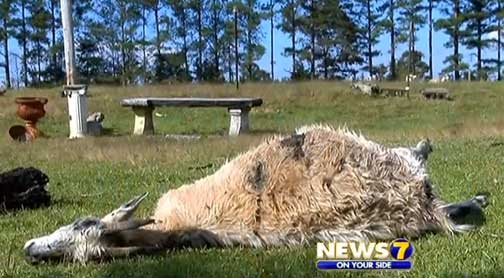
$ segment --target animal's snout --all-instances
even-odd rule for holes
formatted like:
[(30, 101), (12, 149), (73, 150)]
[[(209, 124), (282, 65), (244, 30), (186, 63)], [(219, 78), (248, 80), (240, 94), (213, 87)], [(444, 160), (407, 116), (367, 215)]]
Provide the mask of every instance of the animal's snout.
[(24, 249), (26, 255), (30, 255), (30, 250), (35, 243), (34, 241), (29, 241), (25, 244)]
[(25, 253), (25, 258), (27, 262), (34, 265), (39, 263), (40, 261), (39, 257), (32, 254), (34, 253), (31, 250), (35, 244), (35, 242), (33, 241), (28, 241), (23, 248)]

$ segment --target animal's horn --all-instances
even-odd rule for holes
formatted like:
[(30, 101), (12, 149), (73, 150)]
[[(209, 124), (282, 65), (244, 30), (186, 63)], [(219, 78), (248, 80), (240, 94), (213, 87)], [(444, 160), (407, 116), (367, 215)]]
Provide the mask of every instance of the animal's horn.
[(142, 201), (147, 197), (148, 193), (147, 192), (143, 194), (132, 199), (115, 210), (103, 217), (101, 220), (108, 223), (126, 221), (132, 216)]
[(151, 224), (155, 222), (153, 219), (135, 219), (135, 220), (116, 222), (107, 223), (106, 225), (105, 234), (111, 234), (126, 230), (130, 230), (139, 228), (143, 226)]

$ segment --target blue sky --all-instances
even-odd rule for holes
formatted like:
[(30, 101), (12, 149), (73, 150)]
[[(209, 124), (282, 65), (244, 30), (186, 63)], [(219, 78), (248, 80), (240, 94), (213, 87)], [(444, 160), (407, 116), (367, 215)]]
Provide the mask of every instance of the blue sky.
[[(292, 67), (291, 58), (282, 56), (283, 48), (290, 46), (290, 39), (288, 35), (276, 29), (274, 34), (275, 47), (274, 51), (275, 63), (275, 78), (289, 77), (289, 71)], [(434, 33), (433, 40), (434, 44), (433, 59), (433, 67), (434, 75), (438, 76), (439, 72), (444, 68), (443, 62), (446, 57), (452, 54), (453, 50), (442, 45), (448, 41), (448, 37), (440, 31)], [(389, 43), (389, 35), (385, 34), (380, 37), (380, 41), (376, 47), (382, 54), (374, 59), (374, 65), (382, 64), (388, 65), (390, 60)], [(270, 72), (270, 31), (268, 22), (264, 22), (262, 25), (264, 36), (264, 44), (266, 48), (266, 53), (259, 62), (260, 67)], [(416, 45), (417, 50), (424, 52), (424, 61), (428, 64), (428, 27), (426, 26), (419, 30), (418, 35), (418, 41)], [(472, 65), (477, 61), (472, 56), (472, 62), (468, 51), (462, 46), (462, 52), (464, 56), (464, 61)], [(402, 44), (397, 47), (396, 54), (396, 60), (408, 48), (407, 44)], [(483, 52), (485, 56), (492, 56), (496, 55), (495, 49), (488, 49)]]
[[(275, 67), (275, 78), (279, 79), (289, 76), (289, 71), (292, 67), (290, 57), (284, 57), (282, 54), (284, 48), (289, 46), (290, 42), (289, 36), (275, 29), (275, 44), (274, 55), (276, 63)], [(438, 76), (441, 71), (445, 66), (443, 62), (445, 58), (453, 53), (453, 49), (443, 46), (448, 40), (448, 36), (441, 31), (436, 31), (433, 36), (433, 67), (434, 77)], [(380, 37), (380, 41), (375, 48), (382, 53), (374, 59), (373, 64), (376, 65), (382, 64), (389, 65), (390, 52), (389, 45), (389, 34), (385, 34)], [(266, 53), (259, 62), (259, 66), (263, 69), (270, 71), (270, 23), (267, 21), (262, 23), (262, 28), (264, 36), (264, 44), (266, 48)], [(416, 44), (416, 49), (424, 53), (424, 61), (428, 64), (428, 26), (426, 25), (420, 29), (417, 33), (418, 40)], [(476, 63), (476, 59), (473, 54), (476, 51), (470, 51), (461, 45), (460, 50), (463, 55), (463, 60), (471, 66)], [(483, 50), (483, 57), (496, 57), (496, 47)], [(397, 46), (396, 53), (396, 59), (398, 59), (404, 51), (408, 49), (407, 43)], [(433, 15), (434, 21), (442, 16), (435, 10)]]
[[(289, 72), (292, 67), (290, 57), (286, 57), (282, 55), (284, 48), (289, 46), (290, 42), (289, 36), (279, 30), (275, 30), (274, 36), (275, 46), (274, 52), (275, 64), (275, 78), (278, 79), (289, 77)], [(442, 31), (434, 32), (434, 49), (433, 58), (434, 76), (437, 76), (444, 67), (443, 61), (448, 55), (452, 54), (452, 49), (444, 47), (444, 43), (449, 39)], [(261, 26), (263, 37), (263, 43), (266, 49), (266, 53), (258, 63), (261, 68), (269, 72), (270, 70), (270, 25), (269, 21), (264, 21)], [(388, 65), (390, 56), (389, 51), (389, 36), (387, 34), (380, 36), (380, 41), (376, 47), (381, 53), (374, 61), (374, 65), (382, 64)], [(424, 53), (424, 60), (427, 64), (428, 54), (428, 27), (424, 26), (417, 32), (418, 40), (416, 48)], [(473, 54), (461, 46), (461, 50), (465, 62), (473, 65), (476, 60)], [(483, 57), (496, 57), (496, 48), (484, 49)], [(397, 47), (396, 54), (397, 60), (407, 48), (407, 44), (402, 44)], [(15, 40), (10, 41), (11, 52), (19, 53), (19, 49)], [(0, 70), (0, 80), (4, 80), (4, 72)], [(437, 11), (433, 14), (435, 19), (441, 17)], [(13, 58), (10, 63), (14, 63)]]

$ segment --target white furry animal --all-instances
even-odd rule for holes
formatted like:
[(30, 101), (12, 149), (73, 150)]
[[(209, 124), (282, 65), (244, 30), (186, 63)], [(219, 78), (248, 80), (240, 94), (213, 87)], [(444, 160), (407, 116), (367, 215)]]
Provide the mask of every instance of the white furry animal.
[(327, 127), (313, 126), (300, 128), (292, 136), (275, 136), (222, 166), (218, 171), (191, 184), (169, 191), (160, 198), (150, 219), (133, 219), (133, 213), (147, 194), (135, 198), (102, 218), (83, 218), (48, 235), (28, 241), (24, 247), (28, 260), (34, 263), (46, 260), (66, 258), (82, 262), (99, 259), (187, 247), (231, 247), (236, 246), (255, 247), (308, 245), (318, 241), (362, 241), (387, 240), (402, 237), (414, 238), (429, 232), (439, 232), (447, 234), (469, 231), (484, 222), (483, 208), (487, 205), (487, 196), (479, 195), (461, 204), (448, 204), (436, 197), (425, 163), (432, 149), (429, 141), (422, 141), (414, 148), (388, 148), (345, 129), (334, 129)]
[(357, 83), (352, 83), (351, 88), (359, 91), (364, 94), (371, 96), (375, 96), (380, 94), (380, 91), (379, 87), (375, 84), (367, 84), (359, 82), (355, 82)]
[(416, 80), (417, 79), (417, 75), (409, 74), (408, 74), (405, 79), (405, 82), (412, 82)]
[(428, 83), (432, 84), (443, 83), (450, 81), (450, 76), (446, 74), (438, 78), (434, 78), (428, 81)]

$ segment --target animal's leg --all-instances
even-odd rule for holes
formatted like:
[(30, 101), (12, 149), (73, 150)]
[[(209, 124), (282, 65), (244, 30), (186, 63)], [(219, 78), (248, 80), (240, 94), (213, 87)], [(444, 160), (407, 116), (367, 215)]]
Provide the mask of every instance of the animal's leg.
[(464, 202), (460, 203), (453, 204), (449, 204), (443, 207), (447, 214), (450, 219), (457, 225), (464, 225), (469, 228), (473, 228), (476, 226), (481, 226), (485, 222), (485, 218), (483, 209), (489, 205), (487, 194), (478, 194), (478, 195)]
[(132, 247), (139, 246), (147, 248), (148, 250), (163, 249), (170, 250), (190, 247), (191, 248), (201, 248), (205, 247), (210, 248), (235, 247), (239, 246), (242, 247), (257, 248), (287, 246), (294, 246), (305, 245), (316, 240), (330, 239), (334, 240), (338, 239), (343, 240), (364, 240), (368, 238), (365, 233), (355, 233), (351, 231), (322, 231), (318, 233), (305, 234), (297, 230), (293, 231), (265, 231), (257, 232), (250, 230), (215, 230), (193, 229), (187, 229), (163, 232), (159, 231), (138, 229), (125, 231), (121, 233), (121, 239), (119, 240), (123, 245), (118, 247)]
[(115, 222), (126, 221), (130, 219), (142, 201), (147, 197), (148, 193), (145, 193), (141, 195), (136, 197), (125, 203), (118, 208), (102, 218), (102, 221), (105, 222), (111, 223)]

